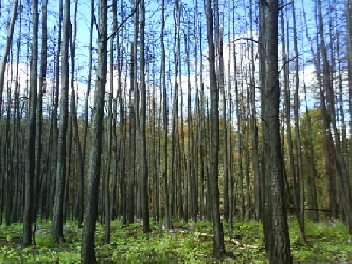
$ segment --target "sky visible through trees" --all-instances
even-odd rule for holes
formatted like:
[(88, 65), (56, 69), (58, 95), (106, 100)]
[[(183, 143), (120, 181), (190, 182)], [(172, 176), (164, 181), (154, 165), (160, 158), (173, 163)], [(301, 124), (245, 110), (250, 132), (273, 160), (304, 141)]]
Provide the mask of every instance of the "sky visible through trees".
[(218, 258), (227, 254), (224, 239), (224, 227), (231, 232), (235, 219), (252, 219), (263, 222), (266, 252), (271, 263), (291, 261), (287, 216), (296, 217), (303, 241), (307, 241), (305, 226), (307, 220), (315, 222), (339, 219), (352, 232), (351, 132), (352, 128), (352, 7), (349, 0), (304, 1), (270, 0), (225, 1), (221, 0), (177, 0), (173, 1), (131, 0), (111, 1), (103, 0), (17, 1), (1, 1), (0, 13), (0, 223), (23, 223), (23, 247), (35, 243), (35, 227), (38, 219), (52, 220), (54, 243), (65, 243), (63, 226), (66, 220), (75, 220), (79, 229), (83, 226), (82, 259), (86, 264), (96, 261), (94, 250), (94, 235), (97, 220), (105, 225), (105, 243), (110, 243), (110, 222), (119, 218), (126, 226), (141, 220), (143, 233), (151, 232), (149, 221), (158, 221), (167, 229), (172, 229), (176, 220), (183, 219), (185, 223), (206, 219), (212, 221), (213, 255)]
[[(83, 100), (86, 88), (88, 64), (89, 24), (90, 3), (86, 2), (82, 2), (78, 1), (76, 42), (77, 50), (75, 56), (77, 73), (75, 79), (77, 83), (78, 101), (79, 99), (78, 113), (82, 115), (83, 109)], [(232, 47), (229, 47), (228, 40), (232, 43), (236, 43), (239, 47), (249, 45), (244, 39), (248, 39), (250, 34), (250, 29), (247, 17), (249, 14), (249, 5), (246, 1), (233, 3), (229, 8), (227, 3), (219, 1), (219, 7), (223, 14), (223, 27), (226, 28), (230, 25), (232, 28), (229, 36), (225, 29), (224, 40), (226, 57), (231, 58)], [(306, 78), (307, 82), (311, 82), (314, 77), (312, 70), (314, 66), (311, 58), (311, 51), (310, 47), (316, 28), (314, 20), (314, 2), (304, 2), (304, 11), (302, 8), (303, 1), (297, 1), (296, 5), (297, 13), (300, 17), (301, 27), (300, 29), (302, 33), (299, 37), (300, 55), (302, 62), (300, 66), (300, 74)], [(147, 41), (151, 44), (147, 46), (148, 52), (153, 53), (160, 54), (160, 43), (159, 39), (160, 25), (160, 5), (152, 1), (146, 3), (147, 22), (146, 26), (148, 34)], [(48, 21), (49, 35), (53, 36), (51, 42), (55, 41), (57, 31), (58, 17), (58, 1), (48, 3)], [(182, 22), (186, 29), (188, 23), (192, 27), (194, 27), (194, 3), (191, 1), (183, 1), (184, 11)], [(174, 28), (173, 10), (171, 5), (166, 11), (166, 42), (171, 44), (174, 36), (173, 32)], [(20, 57), (24, 64), (20, 66), (23, 83), (21, 87), (24, 91), (28, 67), (25, 63), (29, 52), (23, 49)], [(197, 30), (198, 35), (202, 23), (204, 31), (206, 18), (204, 12), (204, 3), (199, 3), (197, 19), (199, 25)], [(131, 19), (127, 19), (121, 28), (126, 28), (125, 36), (133, 36), (133, 24)], [(254, 22), (253, 31), (254, 40), (258, 40), (258, 14), (253, 13), (252, 17)], [(203, 50), (203, 70), (207, 70), (208, 64), (206, 56), (207, 50), (206, 42), (203, 40), (201, 49)], [(174, 59), (172, 55), (174, 48), (170, 44), (166, 53), (166, 57), (171, 64)], [(130, 15), (131, 7), (129, 3), (124, 3), (127, 7), (122, 12), (124, 19)], [(93, 58), (96, 53), (96, 47), (97, 32), (93, 31), (93, 50)], [(186, 83), (186, 68), (184, 63), (181, 68), (182, 77), (181, 82)], [(314, 105), (315, 98), (311, 91), (307, 91), (310, 105)], [(168, 73), (169, 77), (169, 82), (173, 84), (174, 69), (170, 68)], [(194, 58), (191, 58), (192, 80), (192, 85), (194, 82)], [(20, 40), (22, 44), (29, 43), (29, 37)], [(292, 17), (289, 13), (286, 18), (291, 25)], [(160, 62), (156, 61), (151, 67), (160, 67)], [(53, 69), (53, 61), (49, 65), (48, 74)], [(235, 53), (246, 53), (240, 47)], [(231, 18), (230, 22), (227, 14), (229, 9), (231, 13)], [(290, 45), (293, 46), (292, 37), (289, 37)], [(189, 33), (193, 36), (189, 40), (193, 42), (194, 32)], [(10, 4), (4, 10), (9, 12)], [(6, 28), (6, 19), (3, 23), (3, 28)], [(3, 37), (5, 37), (5, 30), (2, 30)], [(308, 36), (303, 32), (308, 29)], [(125, 46), (125, 54), (129, 46)], [(307, 19), (303, 20), (304, 12)], [(50, 48), (53, 52), (53, 42)], [(225, 64), (225, 69), (227, 72), (227, 64)], [(246, 54), (242, 54), (239, 56), (246, 56)], [(281, 50), (281, 43), (278, 48)], [(338, 11), (335, 16), (339, 16)], [(257, 47), (256, 43), (251, 43), (254, 45)], [(72, 16), (73, 10), (70, 11)]]

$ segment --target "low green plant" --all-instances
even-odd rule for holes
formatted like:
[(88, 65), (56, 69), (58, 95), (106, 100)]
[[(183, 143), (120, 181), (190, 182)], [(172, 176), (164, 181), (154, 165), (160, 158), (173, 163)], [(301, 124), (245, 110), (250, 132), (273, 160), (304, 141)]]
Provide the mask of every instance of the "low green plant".
[[(101, 263), (186, 263), (190, 264), (205, 263), (267, 263), (262, 228), (262, 223), (255, 221), (235, 221), (231, 231), (226, 223), (224, 224), (225, 246), (228, 254), (219, 260), (212, 258), (212, 224), (208, 221), (198, 221), (191, 226), (183, 221), (174, 221), (174, 229), (164, 230), (161, 223), (151, 222), (153, 232), (144, 234), (139, 222), (125, 227), (121, 221), (112, 221), (111, 226), (111, 244), (104, 244), (104, 225), (97, 224), (95, 240), (97, 260)], [(1, 239), (0, 256), (0, 263), (79, 263), (81, 258), (82, 229), (77, 229), (75, 222), (65, 223), (64, 234), (66, 242), (59, 245), (55, 244), (50, 232), (51, 222), (43, 222), (37, 226), (36, 237), (36, 246), (23, 249), (21, 245), (22, 225), (16, 224), (9, 226), (0, 226)], [(339, 262), (352, 260), (352, 243), (347, 229), (343, 224), (315, 223), (307, 221), (305, 227), (308, 244), (304, 242), (295, 219), (291, 219), (289, 223), (291, 250), (295, 262), (313, 262), (320, 263), (333, 261)]]

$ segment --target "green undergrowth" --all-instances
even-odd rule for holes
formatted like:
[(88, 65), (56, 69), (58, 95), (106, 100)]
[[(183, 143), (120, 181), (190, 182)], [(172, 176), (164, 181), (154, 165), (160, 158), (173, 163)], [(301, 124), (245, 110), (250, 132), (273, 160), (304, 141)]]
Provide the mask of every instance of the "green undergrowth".
[[(225, 223), (224, 229), (225, 233), (225, 244), (227, 253), (222, 260), (212, 259), (212, 227), (210, 222), (200, 221), (193, 224), (187, 224), (182, 221), (175, 222), (172, 230), (164, 230), (161, 223), (151, 222), (152, 232), (146, 234), (142, 233), (140, 224), (134, 224), (124, 227), (120, 221), (113, 221), (111, 227), (111, 243), (105, 244), (103, 240), (104, 236), (104, 226), (97, 223), (95, 247), (98, 263), (267, 263), (263, 239), (262, 225), (254, 221), (247, 221), (235, 222), (231, 232)], [(55, 245), (50, 231), (51, 221), (38, 224), (36, 234), (36, 245), (28, 248), (21, 248), (22, 225), (14, 224), (8, 227), (0, 225), (0, 263), (80, 263), (81, 241), (82, 230), (78, 229), (75, 222), (67, 222), (64, 227), (65, 243)], [(348, 234), (347, 228), (343, 224), (315, 223), (307, 222), (305, 226), (307, 241), (305, 244), (295, 220), (291, 220), (289, 224), (290, 230), (291, 250), (295, 263), (345, 263), (352, 261), (352, 239)]]

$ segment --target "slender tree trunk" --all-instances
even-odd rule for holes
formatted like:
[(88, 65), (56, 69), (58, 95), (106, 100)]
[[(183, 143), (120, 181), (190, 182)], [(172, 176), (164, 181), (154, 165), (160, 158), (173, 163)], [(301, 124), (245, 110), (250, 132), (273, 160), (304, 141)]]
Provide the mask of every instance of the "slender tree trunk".
[(314, 149), (314, 144), (312, 136), (312, 126), (311, 117), (308, 110), (308, 108), (306, 105), (307, 125), (307, 137), (306, 142), (307, 148), (306, 152), (308, 172), (307, 177), (307, 190), (308, 194), (307, 199), (307, 205), (309, 209), (316, 209), (314, 210), (308, 210), (308, 218), (315, 222), (319, 222), (319, 215), (317, 198), (316, 181), (317, 175), (315, 166)]
[(70, 29), (70, 0), (65, 0), (64, 15), (64, 24), (62, 50), (62, 60), (61, 64), (62, 70), (61, 80), (60, 109), (60, 121), (59, 125), (58, 148), (58, 155), (56, 171), (54, 204), (53, 213), (53, 235), (56, 242), (57, 243), (63, 242), (64, 238), (63, 234), (64, 214), (64, 201), (66, 176), (66, 142), (68, 123), (68, 105), (69, 83), (69, 51)]
[[(256, 86), (255, 79), (255, 59), (254, 46), (251, 42), (251, 57), (250, 88), (250, 104), (251, 118), (250, 116), (251, 124), (252, 150), (252, 166), (254, 177), (254, 197), (255, 215), (255, 219), (258, 220), (262, 218), (262, 210), (260, 188), (259, 160), (258, 153), (258, 147), (259, 143), (258, 134), (256, 111), (256, 101), (255, 84)], [(250, 10), (249, 9), (250, 17), (250, 38), (253, 39), (253, 5), (252, 0), (250, 0), (249, 6)]]
[[(0, 163), (0, 169), (2, 169), (6, 172), (4, 176), (5, 183), (4, 186), (6, 186), (5, 203), (5, 222), (8, 227), (11, 223), (11, 210), (13, 203), (13, 165), (13, 161), (11, 158), (12, 155), (11, 140), (12, 135), (11, 130), (11, 103), (12, 101), (11, 86), (7, 84), (7, 94), (6, 115), (5, 130), (4, 147), (3, 154)], [(7, 78), (12, 82), (14, 81), (13, 72), (14, 63), (13, 60), (13, 52), (11, 52), (9, 65), (7, 73)], [(1, 165), (2, 161), (3, 165)]]
[(269, 0), (266, 2), (261, 2), (260, 7), (263, 11), (265, 28), (262, 45), (264, 49), (264, 58), (262, 58), (265, 62), (264, 68), (260, 69), (265, 71), (262, 105), (262, 115), (264, 124), (264, 145), (265, 187), (264, 212), (264, 226), (265, 244), (269, 259), (269, 263), (292, 263), (292, 259), (290, 253), (290, 245), (287, 222), (287, 218), (284, 187), (282, 158), (279, 126), (279, 100), (280, 94), (278, 70), (278, 0)]
[(293, 40), (294, 44), (295, 64), (295, 81), (294, 104), (294, 112), (295, 134), (296, 147), (297, 163), (297, 168), (298, 190), (299, 192), (297, 196), (297, 204), (298, 218), (301, 234), (305, 241), (304, 222), (304, 180), (301, 147), (301, 141), (299, 123), (299, 107), (300, 109), (299, 88), (300, 83), (299, 74), (299, 56), (297, 38), (298, 38), (297, 34), (296, 15), (295, 7), (294, 2), (292, 2), (291, 11), (292, 9), (293, 25)]
[(38, 4), (37, 0), (34, 0), (32, 4), (33, 8), (33, 32), (30, 77), (30, 101), (29, 110), (28, 131), (26, 161), (26, 166), (24, 184), (24, 196), (23, 219), (23, 246), (26, 247), (33, 243), (33, 238), (32, 225), (34, 221), (33, 209), (34, 207), (34, 188), (36, 180), (35, 169), (35, 150), (36, 128), (36, 120), (37, 98), (37, 66), (38, 44)]
[[(237, 177), (239, 184), (239, 191), (238, 189), (239, 197), (239, 202), (240, 218), (244, 220), (245, 210), (244, 196), (243, 183), (243, 166), (242, 159), (243, 155), (242, 140), (242, 130), (241, 126), (242, 118), (241, 114), (240, 97), (238, 89), (238, 81), (236, 77), (235, 80), (235, 102), (236, 106), (235, 106), (237, 118), (237, 155), (238, 153), (237, 162)], [(234, 52), (234, 71), (235, 73), (239, 70), (238, 69), (235, 51)]]
[[(110, 176), (111, 172), (112, 154), (112, 136), (113, 130), (112, 125), (113, 119), (112, 114), (113, 92), (112, 88), (113, 84), (112, 78), (110, 78), (110, 91), (108, 95), (108, 108), (107, 131), (107, 148), (106, 169), (104, 177), (105, 177), (104, 181), (103, 198), (104, 203), (105, 229), (104, 241), (106, 244), (110, 243), (111, 217), (110, 210)], [(113, 39), (111, 39), (110, 42), (111, 43), (110, 48), (110, 59), (112, 59), (113, 49)], [(110, 77), (112, 76), (112, 72), (113, 68), (110, 60)]]
[(224, 235), (223, 225), (220, 221), (219, 202), (218, 173), (218, 163), (219, 141), (219, 111), (218, 113), (219, 97), (215, 69), (215, 52), (213, 36), (213, 25), (212, 2), (211, 0), (207, 0), (206, 5), (207, 27), (207, 35), (209, 51), (210, 80), (211, 104), (211, 158), (211, 172), (209, 176), (208, 183), (209, 193), (211, 201), (212, 201), (211, 208), (213, 227), (213, 254), (217, 259), (225, 254)]
[(83, 210), (82, 197), (84, 190), (83, 179), (84, 167), (84, 163), (82, 149), (82, 145), (79, 137), (79, 133), (77, 116), (76, 103), (76, 99), (74, 85), (74, 77), (73, 79), (75, 68), (75, 44), (77, 29), (77, 20), (76, 22), (78, 0), (75, 3), (75, 8), (74, 12), (75, 16), (74, 21), (74, 34), (71, 39), (71, 69), (72, 73), (71, 82), (71, 114), (73, 131), (76, 145), (77, 153), (77, 166), (78, 186), (77, 184), (78, 192), (78, 203), (76, 208), (77, 210), (75, 215), (78, 219), (78, 227), (81, 228), (83, 221)]
[[(117, 209), (120, 205), (120, 201), (118, 199), (118, 186), (117, 182), (118, 172), (118, 163), (119, 161), (117, 151), (118, 146), (117, 139), (117, 98), (113, 99), (114, 82), (110, 81), (111, 102), (111, 145), (111, 162), (110, 166), (112, 167), (111, 173), (112, 177), (111, 182), (111, 195), (109, 201), (110, 208), (109, 209), (110, 219), (115, 221), (117, 214)], [(119, 41), (119, 35), (117, 31), (117, 2), (113, 0), (112, 5), (113, 28), (113, 32), (117, 32), (116, 50), (114, 47), (114, 42), (115, 38), (112, 35), (110, 42), (110, 51), (111, 49), (110, 58), (110, 79), (113, 80), (114, 75), (117, 71), (118, 76), (117, 85), (117, 97), (123, 96), (120, 92), (120, 84), (121, 77), (119, 73), (120, 72)], [(114, 50), (117, 55), (117, 61), (114, 60)], [(119, 125), (122, 126), (122, 120)], [(113, 68), (115, 64), (117, 68)]]
[(88, 104), (92, 81), (92, 65), (93, 35), (94, 23), (95, 19), (94, 12), (94, 0), (91, 0), (91, 4), (90, 7), (91, 11), (90, 16), (90, 23), (89, 44), (88, 46), (89, 50), (88, 67), (87, 88), (85, 96), (84, 115), (84, 121), (82, 145), (82, 157), (83, 165), (81, 169), (81, 176), (79, 179), (79, 195), (78, 193), (79, 199), (79, 208), (78, 227), (82, 227), (84, 217), (85, 199), (85, 187), (84, 181), (86, 173), (85, 172), (85, 166), (84, 166), (86, 159), (87, 139), (89, 118), (88, 114), (89, 108)]
[(130, 66), (130, 124), (130, 136), (129, 134), (130, 140), (129, 145), (130, 149), (129, 168), (129, 174), (127, 192), (127, 220), (129, 224), (134, 223), (135, 209), (135, 158), (136, 130), (135, 107), (135, 96), (136, 96), (134, 84), (134, 78), (136, 78), (134, 69), (135, 65), (134, 49), (135, 43), (131, 41), (131, 48), (130, 53), (131, 51)]
[(141, 170), (141, 193), (142, 205), (141, 203), (142, 210), (143, 232), (150, 232), (149, 221), (149, 206), (148, 183), (148, 172), (147, 159), (146, 146), (147, 148), (146, 139), (146, 91), (145, 74), (144, 67), (145, 69), (144, 52), (144, 38), (145, 16), (145, 7), (144, 0), (141, 0), (140, 7), (141, 11), (140, 34), (140, 78), (141, 86), (140, 90), (141, 92), (140, 125), (140, 148)]
[(162, 0), (162, 4), (161, 8), (162, 13), (161, 18), (161, 60), (161, 83), (163, 99), (162, 105), (163, 111), (163, 160), (164, 164), (162, 175), (163, 173), (163, 194), (164, 208), (165, 226), (167, 229), (171, 228), (171, 217), (170, 202), (169, 204), (170, 199), (169, 195), (168, 174), (169, 176), (167, 163), (168, 159), (167, 154), (167, 136), (168, 126), (167, 103), (166, 77), (165, 53), (164, 37), (165, 21), (165, 0)]
[[(44, 176), (42, 174), (42, 155), (43, 147), (42, 138), (43, 130), (42, 132), (43, 122), (42, 112), (43, 104), (43, 95), (46, 91), (47, 83), (46, 85), (47, 61), (47, 4), (48, 4), (47, 0), (43, 0), (42, 3), (42, 32), (41, 55), (40, 73), (39, 80), (39, 84), (38, 89), (39, 89), (37, 101), (37, 105), (36, 130), (37, 130), (35, 144), (36, 142), (36, 155), (35, 153), (36, 161), (35, 167), (36, 175), (36, 180), (34, 188), (34, 193), (38, 194), (34, 202), (34, 208), (33, 212), (34, 216), (37, 214), (38, 206), (40, 197), (42, 194), (41, 184)], [(34, 217), (34, 222), (36, 220)]]
[[(172, 129), (171, 162), (171, 170), (170, 193), (170, 203), (171, 215), (172, 217), (176, 216), (177, 206), (177, 193), (181, 199), (184, 191), (183, 187), (182, 189), (181, 176), (179, 181), (177, 181), (178, 171), (178, 160), (180, 148), (179, 137), (179, 99), (179, 87), (180, 85), (178, 76), (180, 73), (179, 69), (180, 59), (180, 43), (179, 36), (180, 18), (179, 4), (179, 0), (176, 0), (175, 3), (175, 18), (174, 16), (176, 26), (175, 31), (175, 45), (174, 43), (175, 51), (175, 75), (174, 80), (175, 84), (173, 100), (172, 115)], [(180, 211), (183, 211), (183, 204), (180, 204)]]
[(82, 245), (82, 263), (96, 263), (94, 240), (94, 236), (97, 218), (99, 195), (99, 189), (101, 166), (102, 143), (103, 139), (101, 131), (103, 130), (105, 88), (107, 68), (107, 0), (99, 0), (99, 30), (100, 34), (98, 39), (99, 43), (98, 48), (98, 63), (97, 80), (94, 95), (94, 107), (92, 123), (92, 131), (91, 135), (92, 149), (90, 158), (89, 177), (87, 203), (85, 214), (85, 218)]
[[(2, 108), (2, 97), (4, 85), (4, 77), (7, 61), (8, 56), (12, 43), (14, 32), (15, 23), (17, 18), (18, 0), (14, 0), (12, 4), (12, 8), (11, 19), (8, 29), (7, 34), (7, 39), (2, 56), (2, 58), (0, 66), (0, 112)], [(1, 114), (0, 117), (0, 121), (2, 117), (2, 115)]]
[[(11, 157), (12, 164), (16, 164), (18, 166), (11, 166), (12, 172), (11, 176), (14, 182), (14, 188), (13, 193), (9, 192), (8, 199), (9, 199), (8, 204), (12, 210), (10, 223), (16, 222), (20, 222), (20, 216), (18, 208), (23, 204), (20, 198), (22, 192), (20, 192), (21, 188), (20, 181), (20, 177), (23, 177), (20, 174), (21, 162), (20, 164), (19, 151), (20, 141), (22, 140), (22, 136), (20, 122), (21, 118), (19, 114), (19, 87), (19, 76), (20, 74), (19, 69), (21, 46), (20, 42), (21, 38), (20, 36), (17, 43), (16, 74), (15, 81), (14, 98), (13, 121), (13, 135)], [(21, 24), (21, 15), (19, 24)], [(20, 34), (21, 32), (21, 26), (20, 28)]]

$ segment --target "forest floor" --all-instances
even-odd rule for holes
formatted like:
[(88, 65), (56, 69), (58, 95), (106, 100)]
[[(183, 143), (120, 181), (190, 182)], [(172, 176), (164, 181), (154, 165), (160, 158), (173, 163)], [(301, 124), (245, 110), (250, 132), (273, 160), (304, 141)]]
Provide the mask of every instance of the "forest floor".
[[(225, 245), (228, 255), (220, 260), (212, 259), (212, 236), (211, 223), (206, 221), (200, 221), (193, 224), (186, 224), (182, 221), (178, 222), (172, 230), (164, 230), (161, 223), (151, 222), (153, 232), (143, 235), (140, 224), (135, 224), (124, 227), (120, 221), (113, 221), (111, 227), (111, 244), (103, 244), (104, 232), (104, 225), (97, 224), (96, 237), (96, 255), (99, 263), (267, 263), (263, 239), (262, 225), (254, 221), (235, 221), (231, 234), (225, 224)], [(81, 241), (82, 230), (77, 228), (76, 223), (70, 222), (65, 223), (64, 232), (66, 242), (55, 246), (50, 231), (51, 222), (38, 222), (36, 236), (36, 246), (22, 249), (21, 245), (22, 225), (17, 223), (10, 226), (0, 225), (0, 263), (80, 263)], [(315, 223), (307, 222), (305, 226), (308, 244), (303, 243), (296, 221), (292, 218), (289, 223), (290, 231), (291, 252), (295, 263), (352, 263), (352, 238), (343, 224), (337, 223)]]

